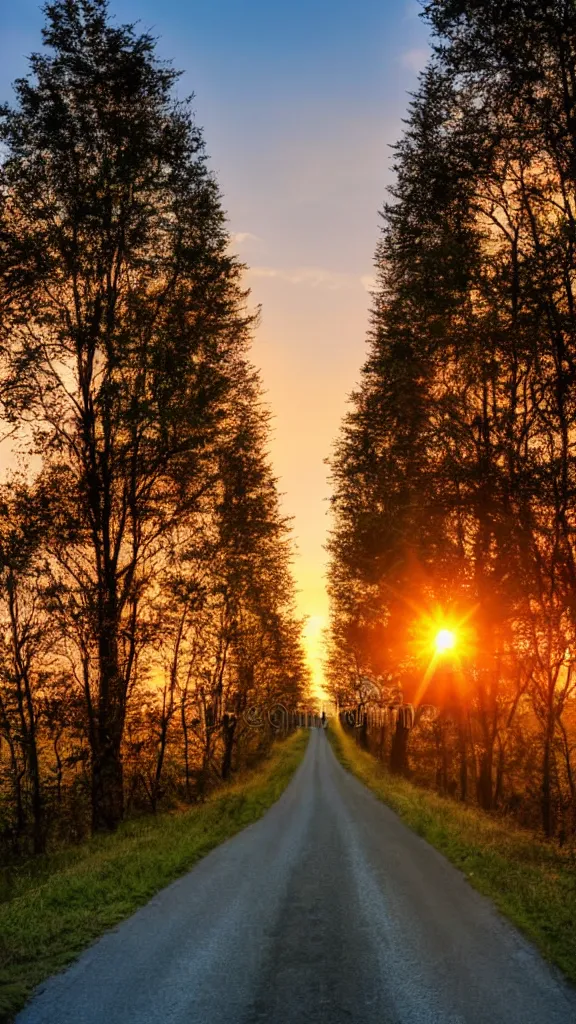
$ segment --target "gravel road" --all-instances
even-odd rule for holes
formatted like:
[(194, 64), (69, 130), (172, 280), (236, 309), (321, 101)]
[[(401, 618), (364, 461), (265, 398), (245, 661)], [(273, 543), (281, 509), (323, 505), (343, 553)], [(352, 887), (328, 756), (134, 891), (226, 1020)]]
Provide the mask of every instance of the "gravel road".
[(576, 994), (437, 851), (402, 825), (396, 816), (338, 764), (322, 730), (312, 730), (308, 751), (290, 786), (265, 817), (208, 855), (190, 873), (158, 894), (149, 904), (90, 948), (72, 967), (43, 986), (16, 1020), (21, 1024), (351, 1024), (576, 1024)]

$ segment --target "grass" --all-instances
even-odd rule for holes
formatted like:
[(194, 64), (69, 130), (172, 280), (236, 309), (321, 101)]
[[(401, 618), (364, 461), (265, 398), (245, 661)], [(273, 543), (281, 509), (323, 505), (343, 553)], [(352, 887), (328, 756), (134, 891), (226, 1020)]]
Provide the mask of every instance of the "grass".
[(141, 818), (125, 822), (115, 834), (95, 838), (80, 846), (25, 863), (11, 875), (10, 892), (0, 904), (0, 1024), (10, 1022), (37, 984), (69, 963), (83, 948), (149, 900), (159, 890), (191, 868), (198, 859), (249, 824), (260, 818), (282, 793), (303, 757), (309, 733), (299, 732), (274, 748), (270, 756), (258, 767), (216, 793), (207, 803), (181, 812)]
[(341, 763), (396, 812), (405, 824), (439, 850), (464, 873), (474, 887), (489, 898), (536, 945), (547, 959), (558, 966), (572, 982), (576, 984), (576, 859), (573, 851), (566, 851), (540, 840), (516, 826), (474, 808), (469, 808), (392, 775), (370, 754), (359, 748), (351, 737), (337, 725), (329, 730), (330, 740)]

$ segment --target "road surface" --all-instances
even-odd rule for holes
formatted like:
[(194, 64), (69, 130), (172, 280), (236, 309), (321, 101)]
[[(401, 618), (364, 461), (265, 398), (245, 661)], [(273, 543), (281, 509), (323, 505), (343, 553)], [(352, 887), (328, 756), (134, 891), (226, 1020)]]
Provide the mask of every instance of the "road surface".
[(18, 1018), (18, 1024), (333, 1024), (576, 1024), (576, 995), (538, 954), (440, 854), (402, 825), (398, 818), (338, 764), (322, 730), (312, 730), (308, 751), (291, 784), (265, 817), (208, 855), (191, 872), (161, 892), (149, 904), (90, 948), (68, 971), (48, 981)]

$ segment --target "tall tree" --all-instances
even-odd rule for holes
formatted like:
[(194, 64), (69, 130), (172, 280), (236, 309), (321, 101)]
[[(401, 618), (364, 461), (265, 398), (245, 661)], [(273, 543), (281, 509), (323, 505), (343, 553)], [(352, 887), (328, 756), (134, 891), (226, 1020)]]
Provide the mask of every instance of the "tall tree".
[(123, 814), (122, 740), (138, 636), (138, 610), (166, 532), (192, 508), (211, 480), (208, 454), (218, 432), (229, 388), (246, 349), (250, 325), (239, 280), (241, 268), (231, 256), (217, 187), (207, 168), (201, 133), (192, 120), (189, 103), (176, 103), (171, 93), (178, 74), (156, 59), (152, 37), (111, 21), (106, 0), (58, 0), (45, 6), (44, 52), (31, 57), (32, 77), (16, 82), (17, 107), (1, 109), (0, 136), (7, 152), (0, 171), (0, 278), (1, 342), (4, 365), (2, 395), (6, 416), (23, 425), (32, 450), (43, 459), (45, 485), (67, 496), (52, 538), (52, 555), (65, 584), (82, 610), (82, 649), (86, 669), (85, 694), (92, 758), (92, 811), (94, 828), (114, 828)]
[[(423, 612), (452, 605), (456, 619), (466, 611), (472, 635), (460, 679), (436, 676), (435, 696), (444, 706), (445, 722), (434, 725), (443, 745), (439, 776), (448, 782), (446, 739), (454, 725), (462, 795), (469, 793), (468, 773), (474, 773), (478, 798), (487, 809), (502, 798), (506, 757), (528, 757), (525, 737), (512, 735), (517, 716), (529, 724), (540, 752), (541, 819), (545, 834), (553, 834), (563, 812), (563, 792), (573, 793), (563, 717), (573, 698), (572, 652), (576, 640), (574, 610), (574, 343), (574, 105), (576, 94), (576, 12), (569, 2), (434, 0), (425, 6), (436, 37), (433, 57), (421, 80), (397, 154), (394, 201), (386, 208), (383, 241), (376, 256), (379, 275), (369, 353), (360, 390), (336, 448), (332, 577), (334, 596), (334, 642), (341, 658), (353, 646), (368, 666), (384, 658), (407, 680), (419, 661), (411, 656), (411, 634)], [(417, 433), (405, 434), (406, 423), (417, 425)]]

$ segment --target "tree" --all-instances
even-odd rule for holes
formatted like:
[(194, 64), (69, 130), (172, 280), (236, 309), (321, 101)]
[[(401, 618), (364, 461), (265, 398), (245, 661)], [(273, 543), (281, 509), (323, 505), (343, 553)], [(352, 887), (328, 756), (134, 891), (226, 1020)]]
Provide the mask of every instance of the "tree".
[[(373, 667), (384, 663), (414, 685), (419, 673), (444, 715), (433, 726), (440, 741), (438, 778), (448, 786), (452, 751), (458, 760), (461, 796), (469, 794), (468, 776), (473, 773), (478, 801), (488, 809), (504, 799), (508, 757), (531, 777), (533, 750), (540, 749), (541, 821), (546, 835), (554, 834), (572, 790), (571, 748), (563, 721), (573, 702), (572, 655), (574, 644), (574, 372), (574, 101), (576, 77), (575, 7), (564, 2), (433, 0), (425, 9), (437, 39), (433, 56), (420, 82), (397, 153), (394, 201), (386, 207), (368, 357), (361, 387), (336, 448), (332, 569), (335, 643)], [(432, 618), (434, 607), (466, 620), (472, 636), (459, 677), (443, 687), (413, 643), (419, 618)], [(520, 734), (528, 725), (536, 743)]]
[(217, 187), (207, 168), (201, 133), (192, 120), (189, 104), (171, 99), (177, 73), (156, 59), (152, 37), (110, 22), (106, 0), (60, 0), (46, 5), (45, 53), (31, 56), (32, 78), (16, 82), (17, 107), (2, 110), (0, 136), (8, 152), (1, 169), (1, 214), (0, 295), (5, 415), (25, 428), (33, 452), (42, 458), (45, 487), (60, 488), (69, 500), (52, 539), (52, 556), (82, 612), (82, 644), (88, 676), (85, 691), (92, 759), (92, 807), (94, 828), (114, 828), (123, 814), (122, 739), (137, 643), (138, 609), (167, 531), (193, 508), (210, 481), (208, 451), (218, 431), (228, 390), (246, 349), (251, 319), (245, 312), (239, 264), (231, 257)]

